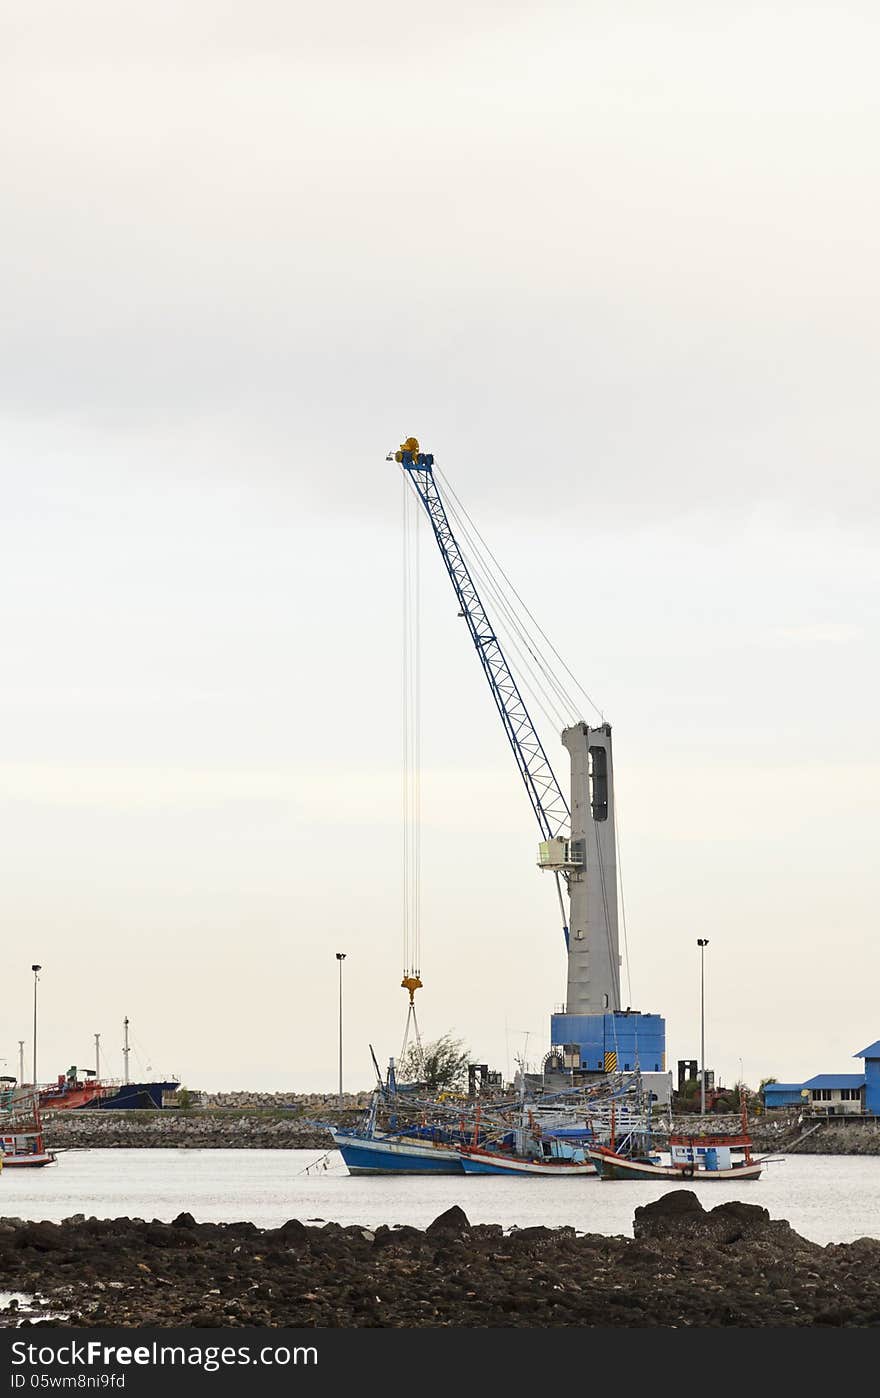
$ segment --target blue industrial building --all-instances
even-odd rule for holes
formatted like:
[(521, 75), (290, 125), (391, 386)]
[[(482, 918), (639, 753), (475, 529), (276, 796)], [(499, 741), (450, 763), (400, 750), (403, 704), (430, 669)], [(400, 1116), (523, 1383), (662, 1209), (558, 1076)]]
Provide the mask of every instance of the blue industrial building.
[(631, 1071), (638, 1067), (643, 1072), (662, 1072), (666, 1070), (665, 1053), (665, 1019), (659, 1015), (628, 1010), (601, 1014), (583, 1015), (558, 1013), (551, 1016), (551, 1043), (562, 1051), (565, 1068), (581, 1072), (598, 1073), (614, 1071)]
[(880, 1116), (880, 1039), (853, 1056), (865, 1060), (865, 1077), (864, 1110)]
[(768, 1109), (794, 1105), (802, 1105), (804, 1100), (803, 1095), (804, 1083), (767, 1083), (763, 1089), (764, 1106)]
[(852, 1056), (866, 1060), (863, 1074), (819, 1074), (802, 1083), (767, 1083), (763, 1090), (764, 1105), (768, 1109), (794, 1105), (809, 1105), (814, 1112), (845, 1115), (856, 1114), (880, 1115), (880, 1040)]

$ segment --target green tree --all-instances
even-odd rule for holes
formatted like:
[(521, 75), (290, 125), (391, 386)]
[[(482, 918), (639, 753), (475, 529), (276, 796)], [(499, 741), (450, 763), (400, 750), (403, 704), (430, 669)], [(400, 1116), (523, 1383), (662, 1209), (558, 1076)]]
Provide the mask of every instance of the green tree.
[(432, 1091), (464, 1089), (467, 1082), (467, 1068), (472, 1059), (471, 1053), (462, 1040), (448, 1032), (434, 1041), (410, 1045), (396, 1070), (399, 1082), (421, 1082)]

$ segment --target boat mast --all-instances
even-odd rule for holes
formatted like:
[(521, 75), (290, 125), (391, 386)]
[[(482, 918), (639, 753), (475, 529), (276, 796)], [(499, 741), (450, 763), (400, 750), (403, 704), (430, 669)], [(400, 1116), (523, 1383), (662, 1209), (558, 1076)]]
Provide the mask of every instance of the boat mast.
[(95, 1033), (94, 1037), (95, 1043), (95, 1074), (96, 1082), (100, 1082), (100, 1033)]
[(123, 1051), (124, 1069), (124, 1084), (129, 1085), (129, 1055), (130, 1051), (129, 1042), (129, 1018), (126, 1016), (123, 1023), (124, 1033)]

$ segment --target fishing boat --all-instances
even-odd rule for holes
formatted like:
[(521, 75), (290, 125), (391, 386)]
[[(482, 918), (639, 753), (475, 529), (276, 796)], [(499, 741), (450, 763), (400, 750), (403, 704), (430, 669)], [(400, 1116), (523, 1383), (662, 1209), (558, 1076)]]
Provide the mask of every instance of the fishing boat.
[[(590, 1155), (590, 1148), (610, 1141), (625, 1156), (638, 1153), (643, 1159), (650, 1128), (643, 1106), (639, 1079), (637, 1075), (613, 1088), (610, 1098), (589, 1094), (577, 1101), (536, 1104), (521, 1101), (517, 1126), (503, 1136), (488, 1139), (485, 1143), (458, 1146), (465, 1173), (537, 1176), (548, 1178), (595, 1178), (598, 1169)], [(622, 1134), (618, 1134), (618, 1123), (624, 1122)]]
[(542, 1157), (517, 1155), (511, 1151), (507, 1152), (502, 1148), (486, 1148), (463, 1146), (458, 1151), (464, 1172), (469, 1175), (519, 1175), (553, 1177), (595, 1177), (596, 1171), (593, 1163), (582, 1156), (550, 1153)]
[[(404, 1103), (404, 1121), (393, 1089), (379, 1088), (374, 1093), (365, 1119), (361, 1127), (345, 1129), (326, 1124), (349, 1172), (354, 1175), (398, 1173), (417, 1174), (460, 1174), (464, 1171), (456, 1146), (464, 1139), (462, 1132), (436, 1122), (430, 1124), (425, 1116), (417, 1122), (411, 1119), (417, 1110), (416, 1103)], [(380, 1106), (383, 1110), (383, 1124), (379, 1125)]]
[(14, 1088), (4, 1090), (0, 1098), (0, 1150), (3, 1166), (35, 1168), (56, 1163), (56, 1153), (46, 1148), (38, 1101), (29, 1091), (26, 1095), (20, 1090), (17, 1094)]
[(454, 1146), (415, 1137), (378, 1132), (371, 1134), (354, 1131), (345, 1131), (330, 1127), (331, 1133), (350, 1175), (402, 1173), (411, 1174), (461, 1174), (463, 1170), (460, 1156)]
[(742, 1108), (742, 1132), (738, 1135), (708, 1134), (697, 1135), (673, 1134), (669, 1135), (669, 1150), (649, 1159), (628, 1158), (609, 1146), (596, 1145), (588, 1149), (587, 1154), (594, 1164), (599, 1177), (604, 1180), (636, 1179), (684, 1182), (758, 1180), (766, 1160), (752, 1155), (752, 1141), (747, 1128), (746, 1109)]

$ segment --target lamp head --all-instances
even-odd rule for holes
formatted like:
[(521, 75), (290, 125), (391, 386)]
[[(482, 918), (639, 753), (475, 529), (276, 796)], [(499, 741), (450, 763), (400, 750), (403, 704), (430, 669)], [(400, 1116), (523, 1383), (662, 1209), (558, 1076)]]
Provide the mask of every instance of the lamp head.
[(708, 943), (709, 939), (699, 938), (697, 940), (697, 945), (701, 947), (705, 947)]
[(340, 953), (336, 952), (336, 960), (341, 961), (345, 959), (346, 955), (345, 953)]
[(37, 964), (32, 964), (31, 970), (35, 973), (39, 972), (43, 968)]

